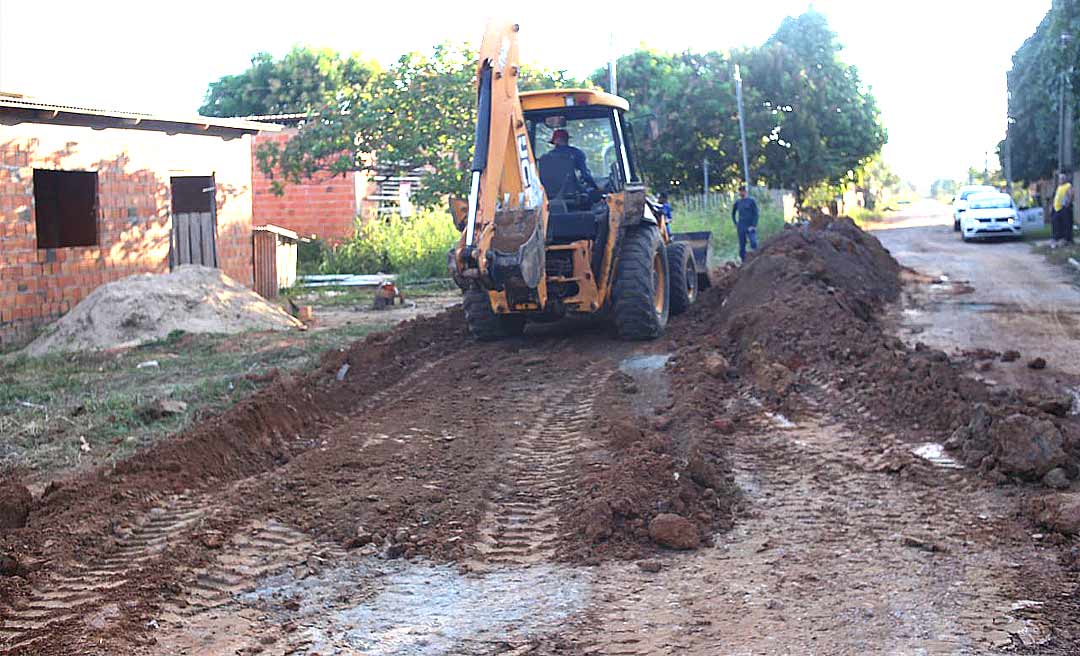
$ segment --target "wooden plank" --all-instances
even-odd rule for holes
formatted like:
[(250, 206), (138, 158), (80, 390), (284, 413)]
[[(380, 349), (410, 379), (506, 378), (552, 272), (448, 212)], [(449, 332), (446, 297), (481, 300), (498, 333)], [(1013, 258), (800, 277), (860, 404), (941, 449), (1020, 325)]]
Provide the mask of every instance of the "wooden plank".
[(189, 218), (187, 214), (178, 214), (174, 218), (178, 244), (177, 255), (177, 265), (191, 264), (190, 255), (190, 245)]
[(189, 240), (189, 262), (193, 264), (201, 264), (201, 226), (195, 215), (192, 214), (188, 216)]
[(204, 266), (215, 267), (214, 249), (215, 245), (215, 233), (213, 223), (213, 215), (209, 212), (199, 213), (199, 218), (201, 226), (201, 244), (202, 248), (201, 257), (201, 261)]

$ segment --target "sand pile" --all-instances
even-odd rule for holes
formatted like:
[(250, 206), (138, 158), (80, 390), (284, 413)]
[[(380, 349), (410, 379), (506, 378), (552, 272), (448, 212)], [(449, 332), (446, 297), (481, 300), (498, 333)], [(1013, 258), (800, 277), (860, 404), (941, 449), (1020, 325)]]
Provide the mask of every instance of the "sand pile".
[(56, 352), (93, 350), (132, 346), (162, 338), (176, 330), (194, 333), (235, 333), (253, 330), (282, 330), (299, 326), (300, 322), (273, 304), (216, 269), (195, 265), (184, 265), (168, 274), (139, 274), (100, 286), (28, 346), (26, 352), (34, 357)]

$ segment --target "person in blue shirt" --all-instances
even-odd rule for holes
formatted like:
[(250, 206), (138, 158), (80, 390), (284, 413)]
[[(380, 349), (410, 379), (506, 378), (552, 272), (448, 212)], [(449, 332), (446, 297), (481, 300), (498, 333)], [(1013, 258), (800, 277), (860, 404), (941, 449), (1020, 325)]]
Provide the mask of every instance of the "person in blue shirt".
[(756, 232), (759, 216), (759, 211), (755, 200), (748, 196), (746, 186), (739, 186), (739, 199), (734, 202), (732, 209), (732, 220), (737, 230), (739, 242), (739, 254), (741, 262), (746, 260), (746, 248), (748, 240), (751, 251), (756, 251), (758, 247), (757, 243)]
[(666, 220), (665, 223), (668, 235), (670, 239), (672, 231), (671, 228), (671, 224), (673, 216), (672, 212), (672, 208), (670, 204), (666, 193), (661, 193), (657, 199), (661, 206), (661, 213)]
[(553, 133), (550, 141), (555, 147), (548, 152), (561, 154), (566, 152), (573, 160), (575, 169), (580, 176), (582, 182), (592, 189), (597, 189), (598, 186), (588, 168), (585, 154), (582, 150), (569, 145), (570, 136), (567, 130), (563, 129), (556, 129)]

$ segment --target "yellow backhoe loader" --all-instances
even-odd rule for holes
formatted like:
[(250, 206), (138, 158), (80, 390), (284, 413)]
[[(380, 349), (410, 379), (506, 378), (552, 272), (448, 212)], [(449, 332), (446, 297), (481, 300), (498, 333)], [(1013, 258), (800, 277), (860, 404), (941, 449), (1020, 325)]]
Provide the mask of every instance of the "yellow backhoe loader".
[(553, 321), (568, 315), (598, 315), (611, 318), (621, 339), (653, 339), (662, 333), (670, 315), (685, 311), (695, 300), (699, 289), (707, 284), (709, 232), (673, 236), (659, 207), (647, 195), (635, 153), (633, 134), (626, 117), (630, 105), (625, 99), (593, 89), (558, 89), (519, 93), (518, 25), (492, 22), (487, 28), (479, 54), (477, 77), (478, 111), (469, 197), (451, 200), (451, 210), (462, 237), (449, 256), (450, 271), (464, 294), (464, 310), (470, 331), (480, 341), (522, 334), (528, 321)]

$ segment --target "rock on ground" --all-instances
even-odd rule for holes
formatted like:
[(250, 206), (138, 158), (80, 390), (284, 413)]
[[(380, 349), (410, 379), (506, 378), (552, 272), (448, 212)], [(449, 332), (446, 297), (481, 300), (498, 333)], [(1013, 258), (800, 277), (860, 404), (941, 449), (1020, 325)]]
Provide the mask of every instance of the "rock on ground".
[(696, 526), (686, 518), (673, 514), (665, 513), (656, 516), (650, 523), (648, 529), (650, 537), (653, 541), (662, 546), (679, 550), (695, 549), (700, 546), (700, 535)]
[(195, 265), (184, 265), (167, 274), (138, 274), (100, 286), (51, 326), (49, 330), (26, 348), (28, 355), (39, 356), (54, 352), (66, 352), (126, 347), (164, 338), (174, 331), (197, 333), (236, 333), (251, 330), (280, 330), (301, 326), (300, 322), (275, 305), (216, 269)]
[(1050, 529), (1068, 535), (1080, 535), (1080, 493), (1061, 494), (1038, 500), (1035, 515), (1038, 522)]
[(1067, 464), (1068, 458), (1063, 448), (1063, 439), (1060, 432), (1050, 421), (1034, 419), (1024, 414), (1014, 414), (1005, 418), (994, 421), (991, 427), (990, 433), (998, 469), (1001, 473), (1027, 479), (1040, 479), (1052, 470)]
[(11, 482), (0, 483), (0, 529), (15, 529), (24, 527), (28, 519), (32, 503), (32, 495), (26, 486)]

